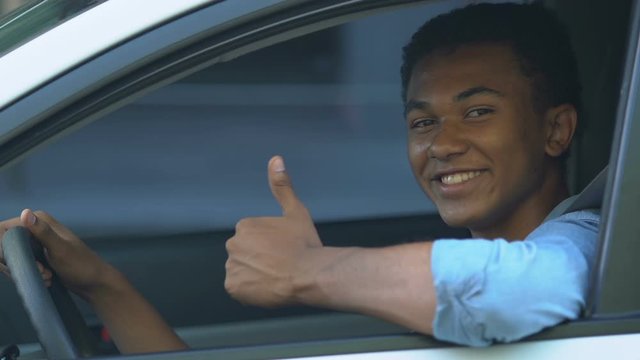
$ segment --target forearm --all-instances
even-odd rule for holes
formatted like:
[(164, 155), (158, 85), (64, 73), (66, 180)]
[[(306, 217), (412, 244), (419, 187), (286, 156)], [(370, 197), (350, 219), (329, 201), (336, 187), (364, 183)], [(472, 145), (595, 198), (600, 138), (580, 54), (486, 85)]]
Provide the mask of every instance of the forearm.
[(119, 271), (113, 270), (107, 275), (106, 285), (97, 290), (87, 298), (98, 315), (102, 319), (117, 347), (123, 353), (140, 353), (178, 350), (187, 348), (187, 346), (167, 324), (156, 310), (129, 282)]
[(295, 297), (299, 303), (361, 313), (381, 318), (407, 327), (423, 333), (432, 334), (432, 325), (436, 304), (436, 296), (431, 273), (431, 242), (422, 242), (383, 248), (339, 248), (325, 247), (313, 250), (301, 263), (302, 268), (294, 284)]

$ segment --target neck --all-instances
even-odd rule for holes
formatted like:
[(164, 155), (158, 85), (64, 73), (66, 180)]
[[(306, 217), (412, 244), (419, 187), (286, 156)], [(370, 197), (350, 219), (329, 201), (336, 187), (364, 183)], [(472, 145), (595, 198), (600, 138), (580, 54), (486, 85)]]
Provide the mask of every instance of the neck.
[(541, 183), (540, 186), (518, 202), (507, 212), (498, 216), (499, 220), (491, 222), (491, 226), (469, 229), (474, 238), (483, 238), (488, 239), (503, 238), (510, 241), (515, 240), (523, 240), (530, 233), (541, 224), (554, 207), (569, 196), (568, 188), (560, 167), (556, 167), (548, 172)]

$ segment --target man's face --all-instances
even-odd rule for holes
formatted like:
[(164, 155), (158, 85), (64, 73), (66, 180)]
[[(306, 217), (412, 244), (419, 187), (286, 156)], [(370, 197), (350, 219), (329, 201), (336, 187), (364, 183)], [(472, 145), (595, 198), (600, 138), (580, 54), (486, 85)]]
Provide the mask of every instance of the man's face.
[(518, 214), (541, 186), (545, 176), (545, 135), (543, 118), (534, 110), (531, 81), (521, 73), (520, 64), (509, 46), (498, 44), (477, 44), (458, 47), (454, 52), (432, 54), (421, 61), (414, 68), (407, 90), (406, 117), (408, 128), (408, 153), (413, 172), (422, 188), (437, 206), (441, 216), (449, 225), (465, 227), (480, 232), (513, 220), (513, 215)]

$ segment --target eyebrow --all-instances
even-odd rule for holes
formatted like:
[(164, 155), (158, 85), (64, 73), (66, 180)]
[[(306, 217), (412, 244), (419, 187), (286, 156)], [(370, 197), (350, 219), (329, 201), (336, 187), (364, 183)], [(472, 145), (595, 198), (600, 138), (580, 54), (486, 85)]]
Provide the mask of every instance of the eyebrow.
[(405, 105), (405, 109), (404, 110), (405, 116), (410, 112), (417, 109), (419, 110), (423, 110), (427, 108), (430, 108), (431, 106), (429, 102), (425, 101), (411, 99), (410, 98)]
[(463, 91), (458, 94), (453, 98), (455, 102), (463, 101), (475, 95), (482, 94), (487, 94), (502, 97), (504, 96), (500, 91), (490, 88), (483, 86), (476, 86)]
[[(459, 93), (453, 97), (454, 102), (459, 102), (467, 99), (473, 96), (481, 94), (487, 94), (502, 97), (505, 95), (497, 90), (483, 86), (476, 86), (465, 90)], [(405, 115), (412, 111), (416, 109), (420, 110), (424, 110), (430, 108), (431, 104), (429, 102), (420, 100), (410, 99), (405, 105)]]

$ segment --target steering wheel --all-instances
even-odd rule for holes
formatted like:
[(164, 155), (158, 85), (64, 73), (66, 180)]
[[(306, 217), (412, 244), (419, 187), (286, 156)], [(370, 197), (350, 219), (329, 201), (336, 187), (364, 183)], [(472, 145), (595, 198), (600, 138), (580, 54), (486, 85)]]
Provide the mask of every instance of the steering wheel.
[(84, 321), (81, 314), (69, 293), (54, 272), (50, 286), (47, 290), (36, 264), (36, 260), (46, 267), (51, 269), (46, 259), (42, 246), (34, 239), (26, 228), (16, 227), (8, 230), (3, 237), (2, 244), (5, 260), (18, 293), (35, 330), (39, 341), (48, 357), (52, 359), (73, 359), (95, 355), (99, 354), (96, 340)]

